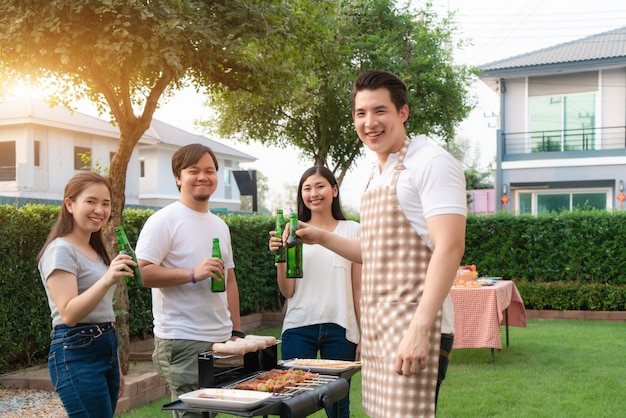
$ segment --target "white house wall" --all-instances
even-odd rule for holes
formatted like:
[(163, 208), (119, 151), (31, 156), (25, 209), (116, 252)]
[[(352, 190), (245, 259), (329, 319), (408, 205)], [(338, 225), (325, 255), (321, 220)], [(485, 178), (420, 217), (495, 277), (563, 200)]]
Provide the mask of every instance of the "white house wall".
[(505, 183), (531, 183), (544, 184), (553, 182), (574, 181), (586, 181), (620, 179), (626, 180), (626, 157), (622, 157), (618, 159), (614, 159), (613, 164), (605, 160), (603, 165), (594, 165), (586, 164), (582, 161), (578, 161), (574, 164), (557, 166), (553, 165), (543, 167), (536, 165), (532, 168), (516, 168), (512, 165), (507, 168), (503, 179)]
[[(618, 69), (604, 70), (601, 74), (601, 110), (602, 120), (598, 125), (605, 127), (626, 127), (626, 68), (620, 68)], [(616, 144), (612, 147), (619, 148), (623, 148), (625, 144)], [(603, 145), (603, 149), (608, 149), (608, 146)]]
[(503, 127), (504, 132), (510, 133), (527, 132), (528, 130), (526, 118), (526, 112), (520, 111), (520, 108), (528, 109), (527, 108), (526, 78), (518, 78), (514, 79), (507, 79), (505, 85), (506, 89), (504, 95), (502, 95), (505, 101), (505, 112), (504, 119), (506, 126)]
[[(2, 182), (0, 189), (2, 195), (18, 197), (58, 200), (62, 198), (66, 182), (79, 171), (74, 169), (74, 146), (80, 146), (90, 148), (92, 153), (92, 161), (94, 165), (98, 163), (102, 168), (109, 168), (110, 153), (115, 151), (118, 142), (110, 138), (78, 133), (55, 128), (48, 129), (35, 125), (29, 124), (2, 130), (0, 140), (16, 140), (16, 182)], [(126, 203), (133, 204), (138, 204), (138, 182), (139, 170), (136, 151), (134, 152), (127, 169), (126, 196)], [(40, 167), (34, 167), (34, 140), (40, 141)]]
[[(139, 152), (139, 159), (145, 160), (145, 177), (138, 180), (142, 191), (142, 196), (140, 204), (148, 206), (164, 206), (178, 200), (180, 196), (171, 168), (171, 160), (178, 147), (162, 144), (157, 145), (141, 146)], [(217, 189), (209, 202), (209, 208), (226, 208), (230, 210), (240, 210), (240, 198), (239, 189), (232, 178), (232, 194), (230, 199), (223, 198), (224, 194), (224, 183), (223, 179), (225, 168), (224, 156), (217, 154), (219, 168)], [(230, 158), (234, 166), (229, 169), (238, 169), (238, 163)]]
[[(109, 167), (111, 154), (116, 151), (119, 140), (119, 131), (106, 121), (77, 112), (71, 113), (61, 106), (51, 107), (40, 99), (26, 98), (10, 102), (0, 102), (0, 142), (14, 141), (16, 149), (16, 180), (0, 181), (0, 196), (52, 200), (61, 200), (66, 183), (78, 170), (74, 169), (74, 146), (80, 146), (91, 149), (92, 165), (105, 169)], [(190, 133), (154, 119), (151, 126), (134, 149), (127, 167), (126, 188), (126, 204), (136, 205), (163, 206), (180, 198), (171, 170), (171, 158), (175, 151), (190, 143), (204, 143), (215, 151), (220, 167), (218, 188), (208, 205), (212, 208), (226, 208), (230, 210), (240, 210), (239, 190), (233, 177), (230, 196), (225, 197), (223, 180), (226, 167), (226, 161), (230, 161), (231, 170), (240, 170), (240, 164), (253, 162), (256, 158), (206, 137)], [(39, 141), (39, 166), (35, 166), (35, 141)], [(144, 161), (144, 177), (140, 178), (140, 161)]]

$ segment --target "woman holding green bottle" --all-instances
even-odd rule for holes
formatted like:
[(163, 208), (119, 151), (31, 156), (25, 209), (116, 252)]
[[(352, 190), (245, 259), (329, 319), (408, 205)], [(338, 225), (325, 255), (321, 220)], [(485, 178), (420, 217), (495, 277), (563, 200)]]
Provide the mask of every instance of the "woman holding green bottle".
[[(277, 263), (277, 279), (280, 291), (287, 300), (287, 308), (283, 325), (281, 351), (282, 359), (303, 358), (318, 358), (328, 359), (353, 361), (358, 359), (359, 331), (359, 305), (361, 282), (361, 267), (319, 245), (303, 245), (303, 278), (286, 278), (286, 263)], [(300, 180), (297, 197), (298, 219), (305, 222), (349, 238), (359, 237), (359, 223), (346, 219), (341, 209), (338, 184), (331, 171), (323, 166), (314, 166), (305, 171)], [(339, 417), (349, 417), (349, 394), (337, 403)], [(274, 230), (270, 234), (269, 249), (275, 252), (282, 244), (282, 239), (274, 237)], [(334, 404), (327, 411), (329, 416), (334, 416)]]
[(118, 399), (124, 391), (124, 380), (119, 368), (117, 349), (118, 340), (114, 324), (115, 318), (112, 301), (116, 284), (126, 276), (132, 276), (136, 264), (130, 255), (120, 253), (111, 261), (102, 238), (101, 229), (111, 215), (111, 188), (107, 179), (94, 172), (83, 172), (74, 176), (65, 187), (64, 198), (58, 219), (38, 256), (38, 266), (50, 307), (53, 328), (48, 363), (52, 383), (69, 417), (113, 417)]

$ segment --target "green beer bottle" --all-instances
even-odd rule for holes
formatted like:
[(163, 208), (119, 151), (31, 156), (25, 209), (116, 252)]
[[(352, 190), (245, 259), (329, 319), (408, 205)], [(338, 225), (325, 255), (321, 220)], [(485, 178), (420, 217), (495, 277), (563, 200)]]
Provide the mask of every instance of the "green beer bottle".
[(287, 257), (286, 266), (286, 278), (303, 278), (303, 260), (302, 256), (303, 244), (301, 237), (297, 236), (296, 232), (298, 229), (298, 220), (297, 213), (292, 213), (290, 220), (290, 234), (286, 242), (286, 253)]
[[(214, 273), (222, 280), (218, 280), (215, 278), (211, 277), (211, 292), (225, 292), (225, 279), (218, 273)], [(213, 239), (212, 257), (222, 259), (220, 245), (218, 237)]]
[[(282, 237), (284, 232), (285, 224), (283, 213), (283, 209), (278, 209), (276, 219), (275, 238), (281, 238), (282, 242)], [(286, 263), (286, 254), (285, 247), (281, 245), (278, 249), (275, 254), (275, 263)]]
[[(137, 263), (137, 259), (136, 254), (129, 242), (122, 226), (118, 226), (116, 229), (116, 233), (118, 242), (118, 246), (120, 253), (126, 254), (130, 255), (135, 263)], [(138, 264), (135, 266), (131, 266), (134, 275), (125, 277), (127, 288), (130, 290), (143, 287), (144, 283), (141, 274)]]

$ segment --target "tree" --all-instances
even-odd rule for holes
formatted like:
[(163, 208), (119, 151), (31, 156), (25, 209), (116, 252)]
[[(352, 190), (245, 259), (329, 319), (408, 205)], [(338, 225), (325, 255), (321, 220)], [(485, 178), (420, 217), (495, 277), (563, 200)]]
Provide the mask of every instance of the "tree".
[(479, 167), (479, 161), (480, 156), (475, 149), (473, 149), (467, 138), (457, 136), (453, 140), (449, 141), (445, 144), (445, 148), (460, 162), (464, 169), (467, 190), (494, 188), (492, 179), (493, 171), (493, 161), (489, 164), (485, 171), (481, 171)]
[(223, 137), (231, 137), (244, 142), (256, 141), (284, 148), (296, 146), (315, 164), (324, 164), (333, 171), (340, 182), (355, 160), (362, 154), (363, 146), (353, 130), (349, 96), (352, 80), (364, 69), (386, 69), (397, 74), (406, 82), (409, 89), (410, 116), (407, 128), (409, 134), (421, 133), (435, 135), (447, 140), (453, 138), (455, 125), (466, 117), (473, 106), (468, 94), (474, 69), (453, 65), (449, 45), (454, 29), (449, 19), (439, 19), (429, 6), (418, 12), (411, 12), (409, 8), (396, 9), (392, 0), (311, 1), (290, 2), (296, 20), (290, 24), (293, 36), (285, 40), (285, 51), (289, 51), (291, 65), (280, 86), (269, 82), (263, 90), (251, 91), (218, 89), (219, 94), (212, 96), (208, 104), (218, 112), (215, 118), (203, 122), (206, 127)]
[[(271, 0), (250, 2), (242, 0), (202, 1), (176, 0), (109, 0), (96, 2), (89, 0), (0, 0), (0, 86), (19, 77), (45, 81), (53, 85), (55, 92), (51, 98), (53, 103), (61, 103), (70, 108), (75, 101), (85, 97), (94, 102), (102, 114), (108, 112), (120, 129), (120, 141), (108, 169), (113, 191), (112, 216), (105, 233), (111, 253), (116, 252), (114, 226), (120, 224), (123, 208), (127, 165), (135, 146), (148, 127), (160, 99), (187, 85), (209, 92), (214, 89), (255, 91), (268, 79), (273, 79), (276, 66), (268, 65), (264, 58), (276, 50), (274, 40), (283, 39), (286, 18), (280, 2)], [(116, 307), (123, 373), (128, 371), (128, 295), (122, 280), (116, 293)]]

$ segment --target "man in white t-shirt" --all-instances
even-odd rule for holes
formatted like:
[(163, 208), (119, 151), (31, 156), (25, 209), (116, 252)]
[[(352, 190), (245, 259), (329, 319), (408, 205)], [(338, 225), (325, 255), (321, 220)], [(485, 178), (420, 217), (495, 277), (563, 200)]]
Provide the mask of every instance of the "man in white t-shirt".
[(447, 152), (423, 136), (408, 139), (405, 125), (409, 115), (406, 85), (396, 75), (383, 71), (365, 71), (356, 78), (351, 95), (352, 113), (357, 134), (363, 143), (377, 155), (378, 161), (372, 172), (361, 201), (361, 238), (347, 239), (303, 223), (297, 233), (307, 244), (320, 244), (350, 260), (363, 265), (361, 301), (362, 361), (362, 395), (364, 412), (373, 418), (395, 416), (435, 416), (435, 402), (440, 355), (442, 306), (448, 295), (464, 252), (467, 207), (464, 174), (461, 165)]
[[(208, 210), (208, 202), (218, 185), (218, 162), (211, 149), (201, 144), (190, 144), (178, 150), (172, 158), (172, 167), (175, 180), (181, 195), (179, 200), (157, 211), (146, 222), (139, 236), (136, 252), (145, 286), (152, 288), (152, 297), (155, 347), (153, 359), (157, 372), (168, 381), (173, 401), (180, 395), (198, 389), (198, 354), (212, 349), (213, 343), (226, 341), (243, 335), (240, 330), (239, 294), (235, 275), (230, 232), (226, 222)], [(226, 292), (211, 292), (211, 279), (219, 276), (226, 280)], [(212, 257), (212, 244), (214, 237), (219, 239), (222, 259)], [(174, 417), (201, 417), (200, 413), (186, 411), (182, 413), (174, 411)]]

